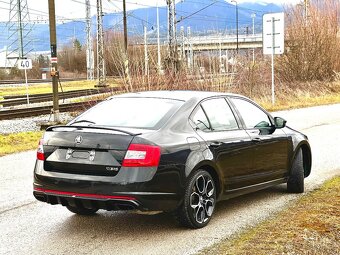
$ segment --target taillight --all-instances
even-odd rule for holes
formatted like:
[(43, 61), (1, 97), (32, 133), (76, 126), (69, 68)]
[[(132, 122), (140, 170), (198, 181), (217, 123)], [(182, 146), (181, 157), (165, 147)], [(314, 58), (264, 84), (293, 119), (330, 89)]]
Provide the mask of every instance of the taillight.
[(124, 167), (151, 167), (158, 166), (160, 158), (160, 147), (156, 146), (140, 144), (130, 144), (130, 145), (127, 151), (124, 159), (122, 163), (123, 168)]
[(37, 159), (40, 160), (45, 160), (44, 152), (43, 147), (43, 139), (40, 139), (37, 151)]

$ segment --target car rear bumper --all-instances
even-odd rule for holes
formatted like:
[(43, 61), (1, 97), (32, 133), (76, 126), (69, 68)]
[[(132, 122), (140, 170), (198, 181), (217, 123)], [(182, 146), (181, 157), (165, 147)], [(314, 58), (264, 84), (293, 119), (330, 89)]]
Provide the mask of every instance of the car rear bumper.
[(36, 199), (42, 202), (45, 202), (53, 205), (58, 204), (65, 206), (80, 207), (90, 209), (104, 209), (109, 211), (114, 210), (130, 210), (137, 209), (141, 206), (134, 197), (122, 196), (110, 196), (94, 194), (88, 194), (72, 192), (68, 192), (56, 190), (49, 190), (41, 188), (34, 188), (33, 194)]
[[(35, 168), (34, 175), (33, 194), (37, 200), (51, 204), (60, 204), (64, 206), (78, 206), (86, 208), (92, 208), (110, 210), (126, 210), (137, 209), (143, 211), (172, 211), (176, 209), (181, 201), (181, 189), (179, 180), (170, 181), (172, 177), (166, 174), (155, 174), (152, 180), (146, 179), (143, 181), (140, 177), (136, 182), (136, 178), (132, 178), (127, 182), (117, 181), (118, 177), (98, 176), (89, 176), (51, 172), (43, 170), (42, 164), (38, 163)], [(178, 185), (173, 185), (174, 181)]]
[(110, 211), (121, 210), (132, 210), (137, 209), (143, 211), (172, 211), (176, 209), (179, 202), (177, 194), (167, 193), (143, 192), (124, 192), (123, 194), (111, 195), (84, 193), (45, 189), (46, 188), (37, 188), (35, 183), (34, 185), (33, 194), (36, 199), (42, 202), (45, 202), (53, 205), (58, 204), (65, 206), (77, 206), (91, 209), (95, 208), (98, 209), (102, 209)]

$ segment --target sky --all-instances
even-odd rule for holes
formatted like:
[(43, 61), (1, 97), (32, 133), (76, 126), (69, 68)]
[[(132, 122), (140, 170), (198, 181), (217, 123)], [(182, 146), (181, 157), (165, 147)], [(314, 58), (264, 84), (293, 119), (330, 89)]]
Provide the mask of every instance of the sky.
[[(66, 22), (70, 19), (83, 19), (85, 15), (85, 0), (55, 0), (57, 22)], [(28, 5), (30, 14), (30, 19), (35, 21), (38, 23), (47, 23), (48, 15), (48, 0), (27, 0)], [(126, 0), (128, 10), (139, 8), (152, 6), (156, 6), (158, 1), (159, 6), (164, 6), (166, 1), (164, 0), (149, 0), (145, 1), (141, 0)], [(122, 0), (102, 0), (103, 6), (103, 13), (108, 12), (109, 13), (122, 11)], [(0, 21), (8, 21), (9, 15), (10, 0), (0, 0)], [(301, 1), (299, 0), (262, 0), (258, 1), (252, 0), (238, 0), (239, 3), (248, 2), (261, 2), (265, 3), (286, 4), (290, 3), (295, 4)], [(96, 0), (90, 0), (92, 8), (91, 9), (91, 14), (94, 15), (96, 14)], [(228, 2), (232, 2), (229, 0), (225, 1)]]

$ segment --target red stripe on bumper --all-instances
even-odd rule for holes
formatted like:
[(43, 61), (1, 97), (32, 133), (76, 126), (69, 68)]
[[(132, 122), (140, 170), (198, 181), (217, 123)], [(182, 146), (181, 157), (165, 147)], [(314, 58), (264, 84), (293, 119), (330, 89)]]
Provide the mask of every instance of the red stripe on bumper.
[(81, 193), (62, 191), (52, 190), (40, 188), (35, 187), (34, 190), (35, 191), (53, 194), (57, 195), (61, 195), (72, 196), (89, 198), (106, 199), (128, 200), (136, 200), (136, 198), (128, 196), (117, 196), (107, 195), (93, 194)]

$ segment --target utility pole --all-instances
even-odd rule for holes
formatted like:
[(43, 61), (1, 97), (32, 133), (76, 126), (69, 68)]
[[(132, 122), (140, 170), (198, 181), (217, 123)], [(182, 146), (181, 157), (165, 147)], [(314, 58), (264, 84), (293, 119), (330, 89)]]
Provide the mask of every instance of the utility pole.
[(59, 109), (58, 85), (58, 75), (59, 77), (57, 62), (57, 49), (56, 30), (55, 9), (55, 1), (53, 0), (48, 0), (49, 16), (50, 37), (51, 59), (51, 73), (52, 79), (53, 101), (53, 106), (54, 122), (58, 123), (60, 122)]
[(191, 28), (189, 27), (187, 27), (187, 38), (188, 42), (187, 59), (188, 68), (191, 72), (193, 68), (193, 52), (191, 40)]
[(236, 38), (237, 40), (236, 45), (237, 43), (236, 47), (237, 45), (236, 49), (237, 53), (239, 52), (239, 35), (238, 20), (238, 4), (237, 0), (233, 0), (230, 2), (235, 2), (236, 22)]
[(177, 67), (178, 57), (177, 49), (176, 30), (176, 21), (175, 4), (175, 0), (166, 0), (166, 1), (168, 8), (168, 60), (171, 68), (176, 71)]
[(97, 76), (98, 82), (97, 87), (105, 87), (106, 85), (106, 80), (105, 63), (104, 55), (103, 34), (103, 19), (102, 4), (102, 0), (97, 0)]
[(159, 15), (158, 0), (157, 3), (157, 69), (159, 74), (161, 74), (162, 70), (161, 61), (160, 42), (160, 30), (159, 25), (160, 27), (159, 19)]
[(126, 0), (123, 0), (123, 18), (124, 40), (124, 49), (126, 56), (127, 54), (127, 47), (128, 43), (127, 38), (127, 23), (126, 6)]
[(181, 50), (180, 48), (181, 52), (180, 52), (181, 54), (181, 60), (182, 62), (185, 58), (185, 51), (184, 47), (185, 39), (184, 26), (181, 26), (180, 29), (181, 45)]
[(309, 11), (310, 4), (310, 0), (304, 0), (304, 13), (305, 23), (306, 27), (308, 25)]
[(148, 57), (147, 42), (147, 28), (148, 27), (144, 26), (144, 50), (145, 66), (145, 76), (148, 76), (149, 72), (148, 65)]
[(226, 67), (226, 72), (228, 75), (229, 71), (229, 62), (228, 49), (227, 49), (225, 53), (226, 61), (225, 63)]
[(131, 91), (133, 90), (130, 78), (129, 71), (128, 51), (128, 43), (127, 24), (126, 5), (126, 0), (123, 0), (123, 16), (124, 42), (124, 58), (123, 56), (124, 62), (124, 70), (125, 80), (127, 81), (129, 88), (130, 92)]
[(86, 39), (87, 37), (86, 45), (87, 47), (86, 52), (87, 72), (87, 79), (89, 80), (93, 80), (94, 78), (94, 55), (93, 46), (92, 35), (91, 22), (92, 24), (91, 17), (91, 9), (90, 0), (85, 0), (86, 6)]
[[(254, 13), (251, 14), (252, 22), (252, 31), (254, 43), (255, 43), (255, 22), (256, 14)], [(255, 63), (255, 48), (253, 48), (252, 51), (253, 55), (252, 53), (253, 57), (253, 66)]]
[(219, 73), (222, 73), (222, 42), (221, 33), (219, 36)]

